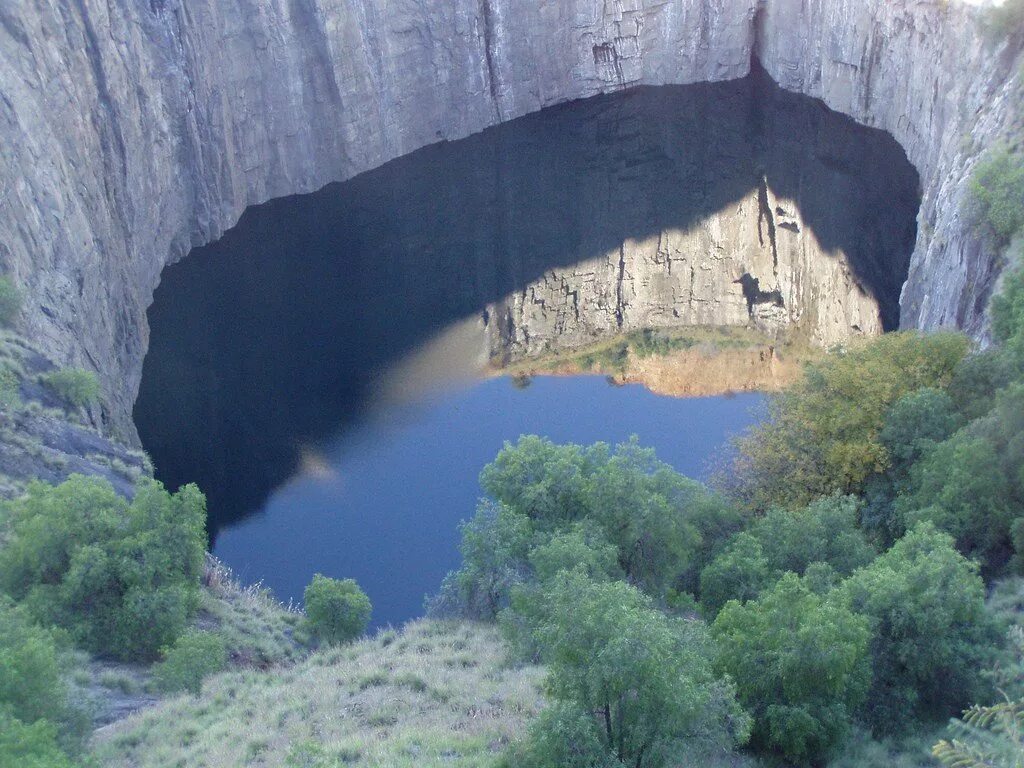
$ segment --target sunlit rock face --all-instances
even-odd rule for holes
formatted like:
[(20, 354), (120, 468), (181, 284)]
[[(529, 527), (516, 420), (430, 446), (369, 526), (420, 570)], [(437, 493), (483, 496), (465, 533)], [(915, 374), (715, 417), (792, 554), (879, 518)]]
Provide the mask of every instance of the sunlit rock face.
[(829, 111), (819, 102), (779, 91), (762, 73), (743, 80), (716, 84), (646, 88), (563, 105), (508, 122), (457, 142), (433, 145), (315, 194), (279, 199), (249, 210), (235, 228), (166, 271), (150, 312), (153, 335), (134, 416), (145, 446), (170, 485), (196, 479), (211, 497), (211, 508), (230, 503), (248, 507), (295, 468), (295, 445), (315, 445), (383, 401), (409, 400), (421, 389), (550, 353), (575, 350), (641, 328), (723, 327), (750, 339), (735, 355), (709, 359), (696, 348), (673, 358), (678, 375), (649, 359), (634, 372), (660, 391), (695, 394), (770, 386), (791, 374), (770, 348), (777, 333), (827, 345), (896, 326), (899, 288), (912, 250), (918, 199), (916, 174), (892, 138)]
[[(998, 255), (963, 215), (968, 179), (982, 147), (1002, 136), (1019, 110), (1020, 43), (988, 43), (977, 21), (978, 10), (955, 0), (550, 0), (450, 0), (415, 3), (380, 0), (54, 0), (0, 3), (0, 267), (25, 288), (28, 299), (20, 331), (56, 363), (84, 365), (100, 372), (104, 390), (103, 420), (128, 438), (134, 433), (130, 418), (148, 342), (145, 312), (164, 267), (233, 226), (247, 206), (343, 180), (434, 142), (457, 139), (551, 105), (638, 86), (720, 81), (743, 77), (755, 58), (786, 89), (823, 98), (830, 107), (893, 134), (922, 175), (923, 204), (920, 228), (903, 297), (902, 323), (920, 328), (955, 324), (983, 334), (986, 302), (998, 273)], [(848, 327), (870, 321), (853, 309), (839, 324)], [(640, 308), (644, 286), (635, 286), (634, 309)], [(757, 306), (772, 323), (778, 308)]]
[[(771, 336), (785, 331), (823, 347), (899, 326), (898, 296), (915, 242), (918, 177), (897, 144), (881, 132), (867, 130), (813, 100), (783, 93), (760, 71), (744, 81), (710, 86), (650, 89), (561, 110), (534, 124), (544, 127), (541, 141), (519, 143), (526, 153), (499, 159), (498, 179), (514, 195), (499, 198), (508, 211), (487, 213), (511, 226), (504, 249), (534, 259), (554, 246), (566, 249), (558, 260), (570, 266), (542, 270), (543, 276), (510, 293), (493, 310), (498, 331), (493, 346), (494, 356), (513, 360), (555, 349), (571, 349), (613, 334), (643, 329), (695, 326), (751, 326)], [(546, 199), (543, 181), (571, 190), (560, 199)], [(531, 248), (528, 236), (551, 241)], [(572, 169), (560, 174), (549, 169), (551, 163)], [(524, 169), (541, 169), (534, 178)]]

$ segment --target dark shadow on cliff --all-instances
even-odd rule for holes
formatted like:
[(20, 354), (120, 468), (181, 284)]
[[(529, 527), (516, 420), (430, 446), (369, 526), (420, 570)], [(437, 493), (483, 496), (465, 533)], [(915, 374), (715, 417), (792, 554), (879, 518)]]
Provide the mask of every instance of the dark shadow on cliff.
[(827, 110), (820, 102), (784, 93), (760, 72), (744, 80), (725, 84), (648, 88), (553, 108), (454, 143), (433, 146), (315, 194), (278, 200), (248, 211), (234, 230), (166, 271), (149, 314), (152, 332), (135, 418), (142, 440), (168, 486), (197, 481), (209, 497), (211, 532), (255, 510), (295, 469), (299, 446), (323, 442), (359, 416), (372, 392), (375, 375), (453, 322), (473, 315), (551, 270), (617, 249), (624, 239), (697, 224), (766, 183), (776, 195), (797, 200), (802, 219), (826, 249), (847, 256), (863, 289), (879, 301), (887, 327), (898, 325), (898, 300), (916, 233), (918, 177), (893, 139)]

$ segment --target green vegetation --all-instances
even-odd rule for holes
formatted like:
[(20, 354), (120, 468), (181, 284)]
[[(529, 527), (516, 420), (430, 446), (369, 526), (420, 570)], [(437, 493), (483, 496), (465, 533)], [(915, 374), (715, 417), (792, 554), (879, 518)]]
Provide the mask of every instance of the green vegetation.
[(39, 768), (55, 768), (72, 765), (67, 753), (77, 751), (82, 730), (82, 717), (71, 704), (66, 674), (71, 663), (59, 633), (34, 624), (27, 612), (4, 597), (0, 599), (0, 765), (35, 766)]
[(216, 634), (207, 632), (193, 631), (184, 634), (175, 641), (174, 645), (164, 651), (164, 658), (154, 669), (154, 678), (159, 688), (166, 692), (186, 691), (196, 694), (200, 693), (202, 682), (205, 678), (223, 669), (227, 663), (227, 651), (224, 639)]
[(353, 579), (335, 580), (317, 573), (305, 590), (304, 597), (309, 628), (312, 634), (323, 643), (331, 645), (350, 642), (364, 633), (370, 618), (372, 607), (369, 599)]
[(986, 10), (988, 24), (997, 37), (1002, 38), (1024, 33), (1024, 0), (1004, 0), (1001, 5), (992, 6)]
[(880, 438), (888, 411), (903, 396), (925, 387), (945, 389), (968, 350), (967, 340), (956, 333), (896, 333), (834, 353), (808, 368), (805, 378), (789, 390), (772, 398), (767, 421), (736, 442), (737, 457), (723, 485), (750, 510), (765, 510), (775, 505), (798, 510), (817, 498), (835, 493), (862, 493), (869, 478), (888, 469), (891, 456)]
[(55, 488), (36, 481), (20, 499), (0, 503), (0, 517), (6, 541), (0, 552), (0, 589), (19, 601), (37, 621), (66, 628), (79, 644), (93, 652), (121, 659), (154, 659), (160, 649), (173, 644), (196, 609), (205, 547), (205, 499), (195, 486), (187, 486), (171, 496), (157, 481), (142, 480), (131, 503), (116, 494), (112, 486), (104, 480), (74, 476)]
[(78, 368), (64, 368), (41, 376), (41, 381), (70, 406), (81, 408), (89, 405), (97, 400), (100, 392), (98, 380), (93, 372)]
[(13, 326), (19, 315), (22, 307), (22, 295), (9, 276), (0, 276), (0, 327), (8, 327)]
[(755, 717), (754, 745), (778, 751), (789, 760), (800, 765), (817, 765), (831, 755), (848, 734), (852, 717), (864, 700), (872, 676), (868, 658), (869, 631), (867, 621), (836, 602), (815, 595), (794, 573), (788, 573), (762, 598), (747, 602), (729, 601), (711, 627), (718, 644), (717, 666), (737, 681), (740, 702)]
[[(974, 200), (977, 218), (995, 237), (999, 242), (1005, 245), (1024, 229), (1024, 156), (1003, 147), (990, 150), (978, 165), (971, 178), (971, 190)], [(1012, 0), (1009, 4), (999, 11), (1008, 19), (1018, 16), (1017, 23), (1024, 21), (1024, 4)]]
[(5, 364), (0, 363), (0, 409), (8, 409), (18, 404), (19, 400), (19, 382), (17, 374)]
[[(716, 678), (711, 669), (709, 646), (702, 625), (668, 617), (654, 607), (650, 598), (622, 581), (593, 581), (580, 570), (557, 572), (544, 586), (538, 609), (531, 617), (533, 639), (548, 670), (546, 688), (555, 703), (550, 712), (531, 727), (530, 737), (509, 764), (550, 768), (558, 766), (627, 765), (642, 768), (659, 768), (669, 764), (680, 742), (689, 738), (726, 746), (746, 739), (748, 724), (727, 683)], [(567, 746), (561, 736), (567, 731), (579, 740)]]

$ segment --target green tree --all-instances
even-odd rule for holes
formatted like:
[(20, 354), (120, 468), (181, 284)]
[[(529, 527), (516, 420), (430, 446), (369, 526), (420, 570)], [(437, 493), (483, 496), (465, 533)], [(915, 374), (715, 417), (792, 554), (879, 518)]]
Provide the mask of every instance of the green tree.
[(1007, 244), (1024, 226), (1024, 156), (1010, 152), (1006, 147), (997, 147), (989, 151), (976, 168), (970, 180), (970, 187), (979, 219), (993, 234), (1000, 243)]
[(985, 589), (976, 564), (964, 558), (955, 548), (952, 538), (929, 523), (920, 523), (870, 565), (854, 573), (837, 591), (841, 600), (851, 610), (866, 617), (872, 626), (871, 653), (874, 676), (863, 714), (878, 732), (892, 731), (916, 717), (947, 717), (979, 694), (980, 672), (990, 662), (997, 634), (984, 605)]
[(80, 408), (93, 404), (99, 397), (100, 391), (98, 380), (93, 372), (80, 368), (64, 368), (41, 376), (41, 381), (69, 405)]
[(428, 612), (439, 617), (457, 616), (493, 621), (502, 609), (508, 606), (513, 588), (529, 577), (530, 568), (527, 558), (535, 538), (532, 520), (499, 502), (481, 501), (473, 518), (460, 524), (462, 565), (459, 570), (451, 573), (444, 579), (439, 596), (428, 600)]
[(755, 522), (747, 531), (736, 536), (727, 549), (702, 572), (701, 601), (712, 616), (729, 599), (745, 601), (756, 597), (787, 571), (801, 575), (813, 564), (827, 563), (834, 575), (843, 576), (870, 562), (877, 553), (858, 526), (859, 501), (853, 496), (832, 496), (817, 500), (802, 510), (773, 509)]
[(886, 470), (891, 459), (879, 436), (889, 409), (904, 395), (924, 387), (945, 388), (968, 349), (967, 339), (959, 334), (905, 332), (889, 334), (846, 350), (833, 352), (807, 370), (805, 377), (787, 391), (771, 398), (768, 420), (737, 441), (731, 479), (721, 481), (726, 489), (749, 508), (764, 510), (774, 505), (797, 509), (824, 495), (860, 493), (869, 477)]
[(353, 579), (337, 580), (316, 573), (304, 592), (304, 600), (308, 624), (313, 635), (323, 642), (332, 645), (346, 643), (362, 635), (368, 625), (372, 609), (370, 600)]
[(6, 276), (0, 276), (0, 326), (13, 326), (22, 308), (22, 297), (20, 292), (10, 277)]
[(0, 503), (0, 520), (6, 520), (7, 543), (0, 551), (0, 588), (22, 603), (38, 620), (66, 627), (77, 641), (95, 653), (126, 659), (153, 659), (161, 648), (173, 643), (198, 605), (198, 590), (205, 548), (205, 499), (195, 486), (185, 486), (172, 496), (157, 481), (141, 480), (131, 503), (118, 496), (108, 481), (75, 475), (56, 487), (35, 481), (22, 498)]
[[(568, 749), (590, 756), (595, 736), (606, 754), (625, 765), (641, 768), (658, 768), (667, 764), (681, 739), (698, 738), (729, 745), (745, 739), (749, 722), (737, 705), (730, 685), (715, 677), (710, 665), (708, 639), (701, 623), (672, 619), (654, 608), (650, 598), (625, 582), (593, 582), (580, 571), (561, 571), (545, 586), (541, 611), (532, 629), (535, 641), (548, 668), (547, 690), (553, 699), (569, 711), (570, 722), (560, 717), (557, 727), (577, 735), (578, 742), (568, 745), (549, 738), (563, 756)], [(580, 721), (580, 715), (591, 720), (589, 725)], [(539, 765), (553, 765), (552, 759)]]
[(9, 711), (0, 705), (0, 765), (21, 768), (73, 768), (74, 763), (58, 744), (58, 727), (48, 720), (38, 720), (32, 723), (25, 723), (11, 715)]
[(745, 531), (737, 535), (720, 555), (702, 571), (700, 579), (700, 594), (701, 604), (708, 615), (713, 616), (730, 600), (745, 601), (754, 599), (773, 583), (777, 576), (769, 564), (759, 539)]
[(529, 552), (528, 559), (537, 580), (542, 583), (551, 579), (560, 572), (580, 568), (593, 580), (621, 579), (622, 572), (618, 564), (616, 548), (607, 542), (601, 530), (592, 524), (578, 523), (567, 532), (554, 534), (550, 539), (536, 546)]
[(872, 677), (868, 660), (868, 622), (847, 609), (811, 592), (795, 574), (787, 573), (765, 596), (744, 605), (734, 601), (727, 603), (711, 627), (718, 649), (716, 663), (720, 671), (736, 679), (739, 701), (754, 717), (753, 742), (762, 749), (778, 751), (789, 760), (802, 765), (820, 765), (846, 737), (852, 716), (863, 701)]
[(695, 589), (700, 570), (710, 556), (718, 551), (726, 538), (740, 527), (741, 520), (737, 510), (699, 484), (679, 474), (658, 459), (652, 450), (641, 448), (634, 439), (613, 448), (601, 443), (586, 448), (574, 445), (557, 446), (541, 438), (525, 436), (514, 446), (508, 444), (481, 474), (481, 486), (491, 497), (531, 522), (532, 528), (543, 537), (567, 529), (574, 523), (586, 520), (599, 526), (610, 543), (616, 547), (619, 565), (628, 580), (660, 598), (671, 588)]
[(485, 467), (480, 474), (480, 485), (486, 494), (515, 512), (529, 518), (538, 529), (544, 531), (577, 521), (588, 514), (586, 491), (587, 478), (592, 475), (596, 467), (608, 461), (608, 448), (602, 444), (589, 448), (573, 445), (557, 445), (543, 438), (527, 435), (521, 437), (515, 446), (507, 442), (493, 462)]
[(999, 457), (989, 441), (963, 432), (936, 447), (911, 470), (910, 490), (896, 501), (897, 514), (909, 528), (921, 521), (929, 521), (953, 536), (960, 551), (969, 557), (980, 558), (993, 565), (989, 572), (1004, 564), (1009, 557), (1012, 514), (1010, 487), (1000, 467)]
[(44, 719), (57, 723), (65, 719), (69, 712), (68, 691), (64, 676), (69, 662), (62, 652), (52, 631), (33, 624), (25, 611), (17, 607), (6, 597), (0, 597), (0, 706), (12, 716), (26, 723)]
[(190, 631), (178, 638), (174, 645), (164, 650), (164, 657), (154, 668), (154, 678), (159, 688), (166, 692), (186, 691), (196, 695), (200, 693), (203, 679), (222, 670), (227, 665), (227, 651), (225, 641), (222, 637), (212, 632)]
[(701, 534), (689, 515), (690, 507), (700, 505), (707, 494), (701, 485), (686, 478), (658, 460), (653, 450), (641, 448), (635, 439), (616, 447), (613, 454), (593, 472), (588, 488), (587, 505), (591, 518), (603, 528), (608, 539), (617, 548), (619, 565), (630, 582), (659, 598), (682, 576), (702, 544)]

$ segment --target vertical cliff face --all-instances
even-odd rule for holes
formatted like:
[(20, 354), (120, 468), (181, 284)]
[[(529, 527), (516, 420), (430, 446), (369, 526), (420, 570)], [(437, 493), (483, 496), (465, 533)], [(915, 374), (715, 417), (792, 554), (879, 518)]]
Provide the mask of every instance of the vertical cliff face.
[(967, 213), (970, 174), (984, 148), (1002, 139), (1008, 130), (1019, 130), (1024, 90), (1020, 41), (1000, 42), (985, 33), (978, 2), (858, 2), (838, 0), (805, 0), (801, 2), (769, 2), (758, 20), (755, 56), (783, 88), (823, 99), (830, 107), (867, 125), (887, 130), (900, 142), (921, 175), (923, 198), (917, 244), (901, 299), (903, 327), (954, 326), (980, 336), (986, 329), (986, 307), (998, 273), (997, 253), (974, 229)]
[(978, 330), (994, 272), (992, 256), (962, 216), (966, 176), (981, 144), (999, 135), (1009, 121), (1020, 56), (1004, 47), (985, 46), (972, 9), (955, 0), (548, 0), (451, 0), (422, 3), (379, 0), (50, 0), (0, 6), (0, 269), (13, 275), (29, 296), (21, 331), (57, 362), (86, 364), (101, 372), (108, 403), (102, 418), (127, 435), (147, 341), (146, 310), (163, 267), (233, 225), (247, 205), (344, 179), (430, 143), (458, 138), (552, 104), (634, 86), (733, 79), (747, 74), (753, 54), (783, 87), (823, 98), (832, 108), (893, 133), (921, 172), (925, 198), (919, 237), (902, 303), (905, 325), (955, 324)]

